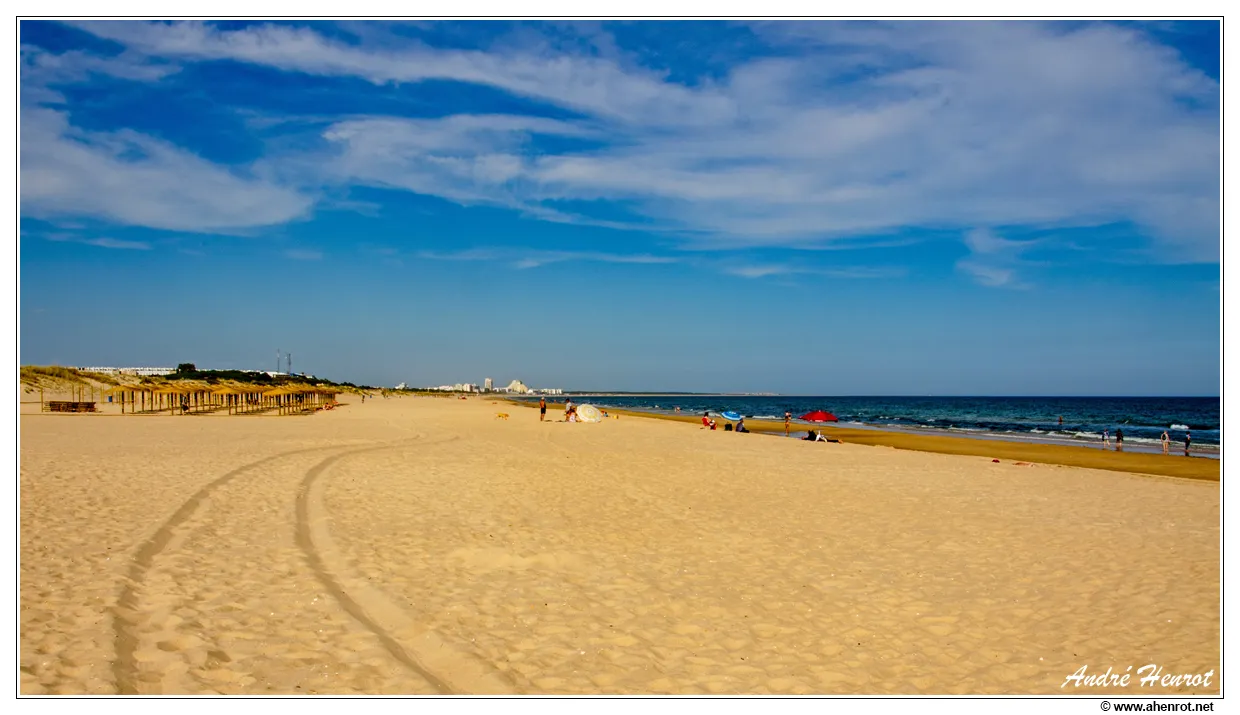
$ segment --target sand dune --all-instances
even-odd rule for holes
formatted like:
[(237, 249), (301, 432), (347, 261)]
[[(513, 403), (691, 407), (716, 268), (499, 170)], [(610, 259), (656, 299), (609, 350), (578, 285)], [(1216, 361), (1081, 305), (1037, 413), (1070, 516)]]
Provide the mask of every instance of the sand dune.
[[(1219, 484), (1075, 468), (994, 464), (990, 459), (707, 431), (672, 422), (625, 418), (594, 425), (538, 422), (536, 413), (470, 400), (407, 398), (369, 401), (311, 417), (139, 417), (24, 414), (21, 418), (21, 688), (23, 693), (1124, 693), (1154, 695), (1219, 691)], [(1082, 664), (1097, 672), (1151, 663), (1177, 674), (1215, 671), (1210, 686), (1059, 688)]]

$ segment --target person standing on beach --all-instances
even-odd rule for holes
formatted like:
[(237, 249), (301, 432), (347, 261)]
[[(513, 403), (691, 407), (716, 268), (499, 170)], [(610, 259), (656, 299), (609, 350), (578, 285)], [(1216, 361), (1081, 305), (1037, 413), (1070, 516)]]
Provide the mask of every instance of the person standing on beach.
[(1122, 452), (1123, 448), (1123, 434), (1122, 429), (1118, 429), (1116, 436), (1116, 451)]
[(784, 416), (785, 428), (785, 435), (786, 437), (790, 435), (790, 425), (791, 415), (790, 411), (786, 411)]
[(1191, 432), (1186, 432), (1184, 446), (1184, 454), (1186, 457), (1190, 456)]
[(1168, 431), (1164, 430), (1161, 436), (1162, 450), (1163, 454), (1165, 455), (1169, 454), (1169, 436)]
[(545, 397), (540, 399), (539, 407), (540, 409), (540, 422), (544, 421), (546, 412), (546, 402)]
[(1110, 443), (1110, 438), (1108, 429), (1107, 431), (1105, 428), (1102, 434), (1102, 437), (1104, 448), (1109, 447)]

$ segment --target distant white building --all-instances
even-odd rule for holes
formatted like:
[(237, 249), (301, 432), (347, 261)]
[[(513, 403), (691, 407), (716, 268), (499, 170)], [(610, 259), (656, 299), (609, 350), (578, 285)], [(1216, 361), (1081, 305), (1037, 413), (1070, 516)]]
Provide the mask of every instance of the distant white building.
[(493, 382), (492, 378), (488, 377), (484, 379), (484, 390), (489, 391), (493, 390)]
[(405, 382), (403, 382), (397, 385), (396, 385), (394, 389), (397, 390), (405, 390), (409, 389), (408, 386)]
[(533, 390), (533, 392), (549, 395), (559, 395), (563, 394), (562, 389), (556, 388), (543, 388), (539, 389)]
[(532, 391), (519, 380), (514, 379), (505, 390), (510, 393), (524, 394)]
[(157, 367), (103, 367), (94, 366), (90, 367), (78, 367), (73, 369), (81, 371), (103, 374), (119, 374), (139, 376), (143, 377), (160, 376), (171, 374), (175, 372), (175, 368)]

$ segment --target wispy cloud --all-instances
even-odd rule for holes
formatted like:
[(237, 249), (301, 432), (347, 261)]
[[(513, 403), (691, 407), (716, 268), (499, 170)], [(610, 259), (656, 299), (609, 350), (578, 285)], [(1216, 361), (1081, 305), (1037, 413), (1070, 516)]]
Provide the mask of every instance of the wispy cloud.
[(151, 250), (152, 246), (148, 243), (140, 241), (123, 240), (106, 237), (82, 237), (65, 234), (49, 234), (42, 237), (47, 240), (58, 242), (68, 242), (75, 243), (103, 248), (125, 250)]
[(109, 132), (88, 130), (72, 125), (69, 112), (47, 106), (66, 103), (56, 86), (84, 82), (96, 74), (140, 82), (154, 82), (178, 71), (181, 67), (132, 51), (106, 57), (75, 51), (55, 54), (24, 46), (21, 71), (21, 209), (24, 216), (58, 220), (75, 217), (97, 219), (118, 224), (198, 232), (226, 232), (284, 223), (305, 216), (313, 202), (308, 197), (237, 169), (220, 166), (159, 138), (129, 130)]
[(23, 81), (38, 85), (44, 85), (51, 82), (69, 82), (83, 79), (92, 74), (98, 74), (123, 79), (145, 82), (157, 81), (180, 70), (179, 65), (158, 61), (137, 53), (124, 53), (113, 56), (94, 55), (80, 51), (69, 51), (58, 54), (47, 52), (35, 47), (23, 46), (21, 52)]
[(676, 258), (668, 256), (634, 255), (591, 252), (568, 252), (544, 251), (542, 252), (532, 252), (516, 262), (515, 267), (523, 269), (533, 268), (553, 263), (576, 261), (626, 264), (670, 264), (678, 262)]
[(284, 223), (306, 215), (312, 201), (299, 193), (255, 178), (247, 178), (158, 139), (132, 131), (94, 132), (71, 127), (65, 113), (43, 108), (23, 107), (21, 113), (21, 207), (23, 215), (39, 218), (86, 217), (118, 223), (162, 229), (199, 232), (226, 231)]
[(987, 228), (978, 228), (965, 233), (964, 243), (970, 250), (970, 254), (957, 262), (957, 268), (970, 276), (978, 283), (984, 286), (1023, 289), (1030, 287), (1028, 283), (1021, 280), (1016, 270), (1024, 264), (1023, 256), (1025, 252), (1038, 246), (1040, 242), (1035, 240), (1019, 241), (1004, 239)]
[(426, 250), (417, 252), (416, 256), (423, 259), (432, 260), (461, 261), (486, 261), (499, 260), (503, 254), (503, 249), (477, 248), (456, 251), (434, 251)]
[[(605, 31), (595, 31), (596, 54), (550, 53), (537, 41), (470, 50), (434, 48), (420, 43), (346, 44), (305, 28), (267, 24), (232, 31), (201, 23), (102, 22), (77, 26), (122, 44), (139, 61), (183, 63), (225, 59), (311, 75), (358, 77), (375, 84), (441, 80), (487, 86), (556, 107), (564, 117), (451, 115), (415, 120), (383, 117), (339, 118), (321, 134), (328, 149), (269, 158), (271, 165), (326, 185), (362, 184), (437, 196), (459, 203), (504, 206), (541, 220), (666, 229), (718, 247), (812, 245), (909, 227), (956, 229), (993, 225), (1051, 226), (1133, 221), (1181, 260), (1217, 261), (1219, 241), (1219, 85), (1134, 26), (1016, 22), (781, 23), (755, 26), (755, 34), (780, 56), (738, 62), (725, 74), (680, 84), (611, 46)], [(258, 225), (288, 221), (309, 209), (306, 195), (233, 176), (232, 184), (269, 195), (240, 212)], [(167, 198), (189, 203), (196, 223), (237, 221), (220, 206), (194, 206), (195, 191)], [(590, 207), (612, 208), (619, 201), (633, 213), (631, 222)], [(125, 219), (169, 223), (169, 219), (126, 210)], [(53, 205), (47, 190), (43, 210), (67, 211), (71, 202)], [(43, 140), (64, 153), (69, 139)], [(56, 178), (73, 177), (70, 166), (57, 166)], [(103, 157), (125, 169), (114, 153)]]
[(723, 273), (746, 278), (760, 278), (781, 275), (785, 275), (796, 272), (791, 267), (780, 265), (749, 265), (724, 268)]
[(530, 249), (508, 248), (474, 248), (452, 252), (421, 251), (416, 254), (419, 258), (434, 260), (463, 261), (498, 261), (510, 263), (514, 268), (525, 270), (561, 262), (597, 262), (627, 264), (671, 264), (679, 262), (678, 258), (671, 256), (657, 256), (646, 254), (621, 254), (601, 252), (577, 251), (546, 251)]
[(619, 67), (615, 62), (584, 56), (546, 56), (536, 52), (435, 49), (415, 42), (405, 42), (405, 49), (368, 49), (335, 41), (306, 28), (266, 25), (228, 31), (200, 23), (149, 23), (79, 22), (75, 26), (148, 55), (193, 60), (229, 59), (315, 75), (360, 77), (376, 84), (445, 80), (481, 84), (615, 119), (665, 122), (679, 125), (689, 121), (711, 121), (701, 113), (708, 109), (718, 116), (732, 116), (736, 110), (732, 101), (721, 93), (696, 91), (667, 82), (655, 71)]
[(816, 275), (844, 279), (870, 279), (897, 278), (906, 275), (907, 271), (899, 267), (872, 267), (858, 266), (823, 268), (801, 265), (779, 264), (751, 264), (747, 265), (725, 265), (719, 269), (723, 273), (740, 277), (753, 279), (779, 276), (804, 275)]

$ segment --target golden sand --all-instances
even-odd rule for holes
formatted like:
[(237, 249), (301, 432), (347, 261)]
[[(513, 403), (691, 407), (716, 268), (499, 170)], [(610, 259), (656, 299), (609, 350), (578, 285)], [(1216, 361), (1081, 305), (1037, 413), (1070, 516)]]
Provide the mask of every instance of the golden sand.
[[(705, 431), (687, 423), (628, 418), (592, 424), (539, 423), (537, 413), (480, 399), (354, 399), (347, 407), (309, 417), (49, 415), (21, 406), (21, 690), (25, 693), (1123, 693), (1151, 696), (1220, 691), (1219, 484), (1065, 466), (997, 464), (986, 458)], [(1083, 664), (1093, 673), (1154, 663), (1168, 673), (1214, 673), (1209, 686), (1059, 688)]]

